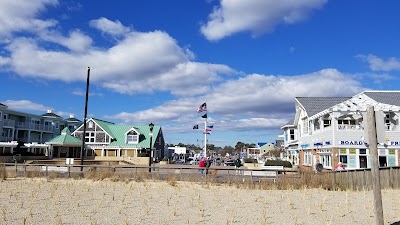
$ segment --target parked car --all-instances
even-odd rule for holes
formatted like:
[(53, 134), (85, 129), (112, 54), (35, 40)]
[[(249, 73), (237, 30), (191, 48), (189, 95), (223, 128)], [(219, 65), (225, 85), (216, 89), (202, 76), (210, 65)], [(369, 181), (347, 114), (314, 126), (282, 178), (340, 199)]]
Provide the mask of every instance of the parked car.
[(233, 160), (227, 160), (224, 162), (224, 166), (235, 166), (235, 161)]

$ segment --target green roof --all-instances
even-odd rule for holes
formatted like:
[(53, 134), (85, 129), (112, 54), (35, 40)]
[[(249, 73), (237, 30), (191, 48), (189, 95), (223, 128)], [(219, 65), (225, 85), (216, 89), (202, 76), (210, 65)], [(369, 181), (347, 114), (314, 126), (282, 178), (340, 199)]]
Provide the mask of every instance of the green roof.
[[(113, 123), (105, 121), (92, 118), (92, 120), (96, 122), (106, 132), (114, 139), (108, 146), (132, 147), (135, 148), (150, 148), (150, 129), (148, 125), (140, 125), (136, 126), (132, 125), (117, 125)], [(139, 134), (139, 144), (126, 144), (126, 133), (132, 129), (136, 130)], [(152, 146), (153, 148), (157, 136), (160, 131), (161, 127), (154, 124), (153, 133)]]
[(61, 135), (57, 136), (46, 142), (46, 144), (80, 144), (81, 146), (82, 142), (80, 139), (79, 139), (75, 137), (71, 136), (71, 134), (70, 130), (66, 127), (62, 130)]

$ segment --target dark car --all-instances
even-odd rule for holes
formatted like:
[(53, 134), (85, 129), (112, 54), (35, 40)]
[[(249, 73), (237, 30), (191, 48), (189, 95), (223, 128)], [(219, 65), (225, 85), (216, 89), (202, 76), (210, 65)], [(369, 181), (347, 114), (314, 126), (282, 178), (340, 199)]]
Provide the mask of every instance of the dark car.
[(235, 161), (233, 160), (227, 160), (224, 162), (224, 166), (235, 166)]

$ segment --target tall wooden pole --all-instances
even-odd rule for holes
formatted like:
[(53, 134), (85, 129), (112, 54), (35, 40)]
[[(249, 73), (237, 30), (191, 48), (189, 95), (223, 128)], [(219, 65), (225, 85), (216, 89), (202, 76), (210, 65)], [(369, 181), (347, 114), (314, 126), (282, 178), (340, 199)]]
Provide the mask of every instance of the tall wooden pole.
[(368, 133), (369, 145), (371, 160), (372, 164), (371, 165), (372, 178), (373, 188), (375, 216), (377, 225), (383, 225), (384, 223), (383, 213), (382, 200), (380, 180), (379, 164), (378, 157), (377, 147), (378, 143), (377, 144), (376, 122), (375, 115), (374, 106), (368, 105), (367, 108), (367, 113)]
[(84, 123), (83, 132), (82, 140), (81, 157), (81, 171), (83, 171), (84, 152), (84, 150), (86, 150), (85, 144), (86, 132), (87, 113), (88, 103), (89, 87), (90, 71), (90, 67), (88, 67), (87, 72), (86, 92), (85, 105), (84, 118), (83, 125)]

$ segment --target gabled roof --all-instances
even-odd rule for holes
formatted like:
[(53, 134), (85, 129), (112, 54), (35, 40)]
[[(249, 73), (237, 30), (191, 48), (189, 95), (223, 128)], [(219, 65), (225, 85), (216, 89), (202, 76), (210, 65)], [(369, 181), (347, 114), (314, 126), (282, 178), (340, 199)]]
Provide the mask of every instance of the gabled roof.
[(7, 106), (1, 103), (0, 102), (0, 106), (2, 106), (7, 107)]
[(370, 98), (380, 103), (382, 103), (390, 105), (400, 106), (400, 91), (365, 91), (364, 94)]
[[(107, 146), (112, 146), (142, 148), (150, 148), (150, 129), (148, 125), (119, 125), (109, 122), (102, 120), (92, 118), (87, 121), (92, 120), (106, 132), (112, 138), (112, 142)], [(134, 129), (139, 133), (139, 144), (126, 144), (126, 135), (128, 131)], [(160, 131), (161, 127), (154, 124), (153, 132), (152, 147), (156, 141), (156, 138)]]
[(308, 116), (310, 117), (322, 111), (331, 107), (347, 100), (351, 98), (352, 97), (296, 97), (296, 99), (300, 105), (304, 108)]
[(72, 118), (70, 118), (66, 119), (66, 121), (71, 123), (74, 122), (82, 123), (83, 122), (78, 119), (74, 117)]
[(287, 123), (283, 126), (280, 128), (282, 129), (286, 127), (289, 127), (294, 126), (294, 119), (293, 119)]
[(61, 119), (60, 118), (62, 119), (63, 118), (54, 113), (50, 110), (48, 112), (42, 115), (42, 117), (53, 118)]
[(70, 131), (67, 127), (62, 130), (61, 135), (57, 136), (46, 142), (46, 144), (64, 144), (77, 145), (81, 145), (82, 143), (83, 142), (79, 139), (75, 137), (71, 136), (71, 132)]

